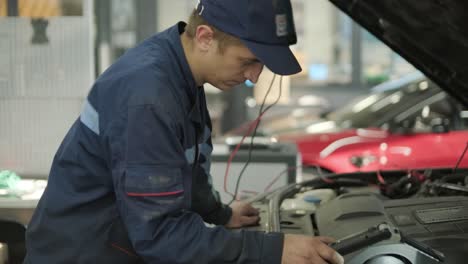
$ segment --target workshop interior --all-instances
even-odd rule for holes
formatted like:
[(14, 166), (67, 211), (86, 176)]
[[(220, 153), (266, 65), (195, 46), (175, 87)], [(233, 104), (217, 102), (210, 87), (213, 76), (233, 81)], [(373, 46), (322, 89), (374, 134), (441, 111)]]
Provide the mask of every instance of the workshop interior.
[[(334, 237), (337, 241), (329, 245), (342, 255), (348, 264), (463, 264), (468, 253), (468, 60), (468, 3), (461, 0), (444, 1), (364, 0), (270, 0), (283, 3), (292, 10), (290, 46), (302, 69), (300, 73), (280, 77), (265, 66), (256, 83), (248, 80), (225, 92), (208, 83), (203, 86), (212, 126), (211, 178), (222, 202), (228, 204), (235, 200), (246, 201), (259, 210), (261, 219), (258, 225), (244, 228), (253, 231)], [(25, 234), (34, 211), (47, 186), (49, 174), (54, 157), (67, 132), (81, 113), (89, 92), (97, 78), (130, 49), (153, 35), (187, 19), (200, 2), (192, 0), (0, 0), (0, 263), (22, 263), (26, 255)]]

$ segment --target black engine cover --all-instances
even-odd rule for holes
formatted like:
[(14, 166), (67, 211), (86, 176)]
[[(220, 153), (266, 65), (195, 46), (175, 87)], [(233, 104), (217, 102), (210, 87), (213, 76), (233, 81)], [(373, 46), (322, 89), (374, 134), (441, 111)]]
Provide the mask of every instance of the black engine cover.
[(465, 263), (465, 258), (468, 254), (468, 197), (451, 197), (419, 198), (396, 200), (387, 200), (373, 193), (353, 193), (342, 195), (318, 208), (315, 216), (320, 235), (330, 236), (339, 239), (346, 237), (375, 225), (385, 222), (390, 224), (407, 236), (424, 243), (445, 254), (446, 258), (445, 262), (450, 264)]

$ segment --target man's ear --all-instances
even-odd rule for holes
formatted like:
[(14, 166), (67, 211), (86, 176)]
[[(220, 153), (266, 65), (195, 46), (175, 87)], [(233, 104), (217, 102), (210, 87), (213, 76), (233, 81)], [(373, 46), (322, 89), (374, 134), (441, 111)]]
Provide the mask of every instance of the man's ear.
[(207, 52), (213, 44), (214, 40), (214, 31), (209, 26), (205, 25), (201, 25), (197, 27), (195, 39), (196, 45), (202, 52)]

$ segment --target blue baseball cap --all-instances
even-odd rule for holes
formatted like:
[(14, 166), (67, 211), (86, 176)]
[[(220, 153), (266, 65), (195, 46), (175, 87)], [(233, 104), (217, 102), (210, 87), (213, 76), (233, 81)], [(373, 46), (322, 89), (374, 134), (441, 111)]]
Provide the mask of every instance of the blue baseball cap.
[(224, 32), (239, 38), (260, 61), (273, 72), (280, 75), (289, 75), (298, 73), (302, 70), (297, 60), (289, 47), (297, 42), (290, 0), (199, 0), (197, 11), (209, 24)]

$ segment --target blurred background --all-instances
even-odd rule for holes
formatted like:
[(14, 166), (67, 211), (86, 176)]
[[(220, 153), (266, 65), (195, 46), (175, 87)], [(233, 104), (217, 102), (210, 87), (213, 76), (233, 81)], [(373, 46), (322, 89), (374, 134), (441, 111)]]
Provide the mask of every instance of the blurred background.
[[(97, 76), (101, 73), (127, 50), (146, 38), (173, 25), (180, 20), (185, 20), (196, 5), (197, 0), (0, 0), (0, 169), (7, 169), (28, 177), (47, 177), (53, 156), (67, 130), (78, 116), (84, 99)], [(269, 125), (282, 127), (318, 118), (355, 98), (368, 94), (371, 87), (388, 80), (393, 80), (414, 71), (413, 67), (367, 32), (359, 27), (327, 1), (292, 0), (299, 43), (292, 47), (304, 70), (300, 74), (283, 78), (281, 100), (265, 117)], [(206, 86), (209, 108), (214, 124), (214, 134), (217, 138), (237, 131), (250, 120), (255, 119), (273, 74), (266, 69), (256, 86), (249, 82), (223, 94), (213, 87)], [(279, 94), (278, 77), (266, 103), (271, 104)]]

